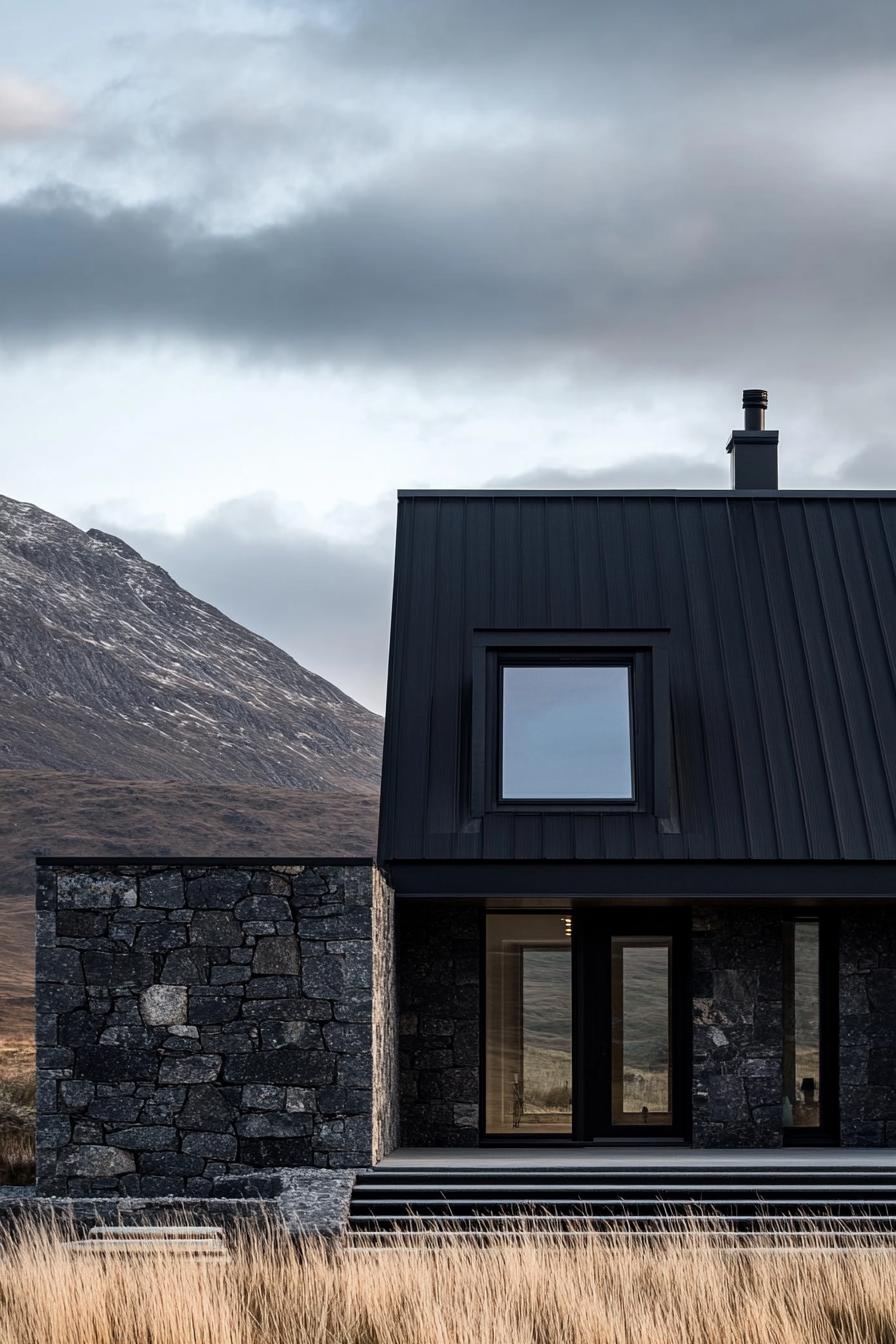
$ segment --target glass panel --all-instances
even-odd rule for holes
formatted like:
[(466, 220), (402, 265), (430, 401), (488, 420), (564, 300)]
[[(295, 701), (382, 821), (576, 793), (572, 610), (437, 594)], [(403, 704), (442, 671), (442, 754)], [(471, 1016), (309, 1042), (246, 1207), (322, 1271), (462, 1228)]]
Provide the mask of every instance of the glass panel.
[(818, 920), (787, 920), (784, 925), (784, 1051), (783, 1066), (784, 1080), (783, 1125), (789, 1128), (814, 1128), (819, 1126), (823, 1084), (820, 1065), (820, 931)]
[(503, 667), (502, 798), (523, 800), (630, 799), (633, 794), (630, 711), (629, 666), (546, 665)]
[(488, 914), (486, 925), (486, 1128), (488, 1133), (570, 1133), (572, 1117), (571, 917), (549, 914)]
[(670, 993), (671, 937), (626, 937), (612, 938), (611, 992), (612, 1008), (612, 1124), (617, 1125), (672, 1125), (671, 1098), (671, 998)]

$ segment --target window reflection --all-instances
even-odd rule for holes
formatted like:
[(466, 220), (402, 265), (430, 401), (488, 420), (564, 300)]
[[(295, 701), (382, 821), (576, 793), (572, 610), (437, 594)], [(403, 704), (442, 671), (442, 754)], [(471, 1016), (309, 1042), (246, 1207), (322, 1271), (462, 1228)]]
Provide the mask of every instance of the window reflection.
[(820, 1124), (823, 1081), (821, 1074), (820, 1026), (820, 927), (817, 918), (784, 921), (784, 987), (783, 998), (784, 1044), (783, 1068), (784, 1080), (783, 1123), (786, 1128), (817, 1128)]
[(559, 665), (506, 665), (502, 672), (502, 798), (523, 800), (630, 799), (633, 794), (631, 747), (630, 674), (629, 666)]
[(488, 914), (486, 928), (486, 1130), (491, 1133), (570, 1133), (572, 1117), (571, 917), (549, 914)]
[(612, 938), (611, 992), (612, 996), (612, 1115), (613, 1125), (670, 1125), (673, 1119), (671, 1105), (671, 1072), (670, 965), (672, 939), (631, 936)]

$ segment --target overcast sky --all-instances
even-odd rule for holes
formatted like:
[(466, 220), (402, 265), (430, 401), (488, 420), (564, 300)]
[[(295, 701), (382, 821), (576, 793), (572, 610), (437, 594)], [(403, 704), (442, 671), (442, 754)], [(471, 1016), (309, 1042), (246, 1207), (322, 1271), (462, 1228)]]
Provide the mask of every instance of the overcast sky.
[(740, 419), (740, 388), (769, 388), (769, 424), (782, 432), (781, 485), (896, 486), (892, 423), (896, 357), (896, 6), (889, 0), (756, 0), (737, 6), (710, 0), (316, 0), (78, 0), (0, 0), (0, 492), (120, 534), (191, 589), (270, 638), (374, 708), (382, 708), (395, 490), (399, 486), (564, 485), (725, 486), (725, 439)]

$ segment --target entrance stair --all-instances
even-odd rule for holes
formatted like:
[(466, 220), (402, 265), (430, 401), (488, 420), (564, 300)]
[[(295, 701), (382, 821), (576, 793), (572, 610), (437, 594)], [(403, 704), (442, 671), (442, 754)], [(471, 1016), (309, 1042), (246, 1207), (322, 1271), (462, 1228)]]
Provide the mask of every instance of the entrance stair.
[(842, 1245), (862, 1238), (896, 1245), (896, 1175), (875, 1165), (782, 1167), (777, 1164), (729, 1165), (678, 1164), (668, 1168), (634, 1162), (629, 1166), (502, 1167), (402, 1168), (384, 1166), (358, 1175), (351, 1198), (349, 1232), (353, 1244), (382, 1243), (412, 1235), (516, 1237), (533, 1232), (645, 1237), (676, 1231), (693, 1230), (728, 1240), (783, 1238), (794, 1245), (828, 1241)]

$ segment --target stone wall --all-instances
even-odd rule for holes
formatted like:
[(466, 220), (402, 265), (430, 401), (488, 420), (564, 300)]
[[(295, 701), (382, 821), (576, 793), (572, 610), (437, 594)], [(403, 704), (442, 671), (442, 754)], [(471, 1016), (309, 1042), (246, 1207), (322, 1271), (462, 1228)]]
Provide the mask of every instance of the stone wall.
[[(45, 861), (39, 867), (37, 940), (38, 1178), (41, 1193), (59, 1195), (209, 1196), (220, 1179), (266, 1168), (300, 1167), (349, 1168), (369, 1165), (375, 1141), (381, 1152), (392, 1140), (394, 1107), (388, 1098), (373, 1099), (374, 1059), (381, 1086), (390, 1086), (393, 1072), (385, 1061), (392, 989), (379, 986), (376, 1029), (373, 1024), (374, 947), (389, 940), (376, 923), (391, 918), (391, 894), (370, 863), (264, 865), (111, 863), (89, 868)], [(379, 953), (380, 974), (389, 974), (388, 958)]]
[(896, 908), (864, 909), (854, 913), (844, 913), (840, 920), (840, 1031), (839, 1050), (841, 1141), (844, 1146), (896, 1146)]
[(468, 1146), (478, 1144), (479, 1114), (479, 1002), (480, 912), (475, 906), (403, 901), (398, 904), (398, 952), (400, 1096), (401, 1144), (408, 1146)]
[(694, 1001), (693, 1070), (693, 1147), (776, 1147), (782, 1144), (782, 1053), (783, 1031), (782, 992), (782, 941), (780, 913), (727, 908), (723, 910), (695, 909), (693, 916), (692, 968)]

